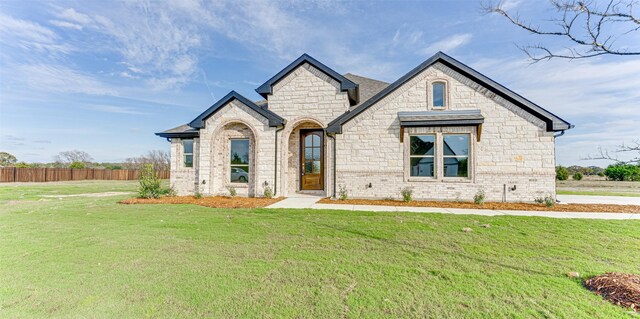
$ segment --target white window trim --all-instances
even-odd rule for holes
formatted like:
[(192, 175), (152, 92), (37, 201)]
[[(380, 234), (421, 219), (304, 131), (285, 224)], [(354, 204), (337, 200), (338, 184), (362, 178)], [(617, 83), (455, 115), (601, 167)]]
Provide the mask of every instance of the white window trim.
[[(192, 169), (195, 167), (195, 158), (194, 153), (196, 145), (195, 140), (196, 139), (182, 139), (180, 142), (181, 147), (182, 151), (182, 161), (181, 165), (183, 168)], [(185, 150), (184, 142), (186, 141), (191, 141), (192, 145), (192, 152), (188, 154)], [(191, 166), (186, 166), (186, 156), (189, 156), (187, 155), (191, 155)]]
[[(476, 141), (477, 127), (450, 127), (423, 127), (407, 128), (404, 132), (403, 142), (404, 158), (403, 175), (406, 182), (468, 183), (475, 183)], [(444, 177), (444, 149), (443, 151), (444, 140), (443, 135), (447, 134), (468, 134), (469, 136), (468, 172), (468, 177)], [(434, 160), (434, 177), (410, 176), (410, 137), (421, 135), (436, 135), (436, 150)]]
[[(427, 104), (429, 110), (445, 110), (450, 109), (450, 88), (449, 81), (443, 78), (438, 78), (428, 81), (427, 94)], [(441, 106), (435, 107), (433, 104), (433, 96), (434, 98), (433, 89), (433, 84), (440, 83), (444, 84), (444, 107), (439, 107)]]
[[(251, 163), (253, 159), (251, 153), (251, 139), (247, 137), (233, 137), (228, 139), (229, 150), (228, 155), (229, 156), (227, 160), (228, 173), (226, 181), (226, 185), (230, 187), (241, 188), (248, 188), (251, 181), (251, 172), (248, 172), (248, 179), (246, 183), (236, 182), (231, 182), (231, 175), (233, 167), (242, 166), (249, 166), (249, 170), (253, 170)], [(249, 147), (248, 151), (249, 155), (249, 160), (248, 164), (231, 164), (231, 156), (230, 152), (231, 148), (231, 143), (235, 140), (247, 140), (249, 143)]]

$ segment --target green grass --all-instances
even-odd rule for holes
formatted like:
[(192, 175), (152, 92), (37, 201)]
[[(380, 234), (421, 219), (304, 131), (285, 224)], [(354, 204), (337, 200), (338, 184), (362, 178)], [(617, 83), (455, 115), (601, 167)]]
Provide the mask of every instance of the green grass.
[[(17, 199), (26, 190), (0, 187), (4, 201), (0, 200), (0, 317), (114, 318), (145, 317), (277, 318), (288, 317), (412, 318), (421, 317), (446, 318), (617, 318), (632, 317), (628, 311), (608, 303), (582, 287), (580, 281), (566, 277), (566, 272), (577, 271), (586, 276), (612, 271), (639, 273), (640, 220), (617, 221), (431, 214), (303, 210), (226, 210), (187, 205), (120, 205), (115, 202), (127, 196), (95, 198), (75, 197), (38, 201)], [(70, 186), (51, 186), (64, 193), (76, 191)], [(38, 186), (32, 195), (51, 192)], [(461, 232), (462, 227), (473, 227), (472, 233)], [(491, 224), (490, 228), (478, 227), (485, 223)]]
[(640, 197), (640, 194), (636, 193), (613, 192), (603, 191), (579, 191), (561, 190), (557, 190), (557, 194), (564, 195), (580, 195), (603, 196), (617, 196), (636, 197)]
[[(136, 192), (139, 182), (136, 180), (132, 181), (90, 180), (85, 181), (59, 182), (35, 183), (4, 183), (0, 184), (0, 200), (39, 200), (48, 196), (63, 195), (67, 195), (108, 192)], [(168, 187), (168, 181), (163, 179), (163, 187)]]

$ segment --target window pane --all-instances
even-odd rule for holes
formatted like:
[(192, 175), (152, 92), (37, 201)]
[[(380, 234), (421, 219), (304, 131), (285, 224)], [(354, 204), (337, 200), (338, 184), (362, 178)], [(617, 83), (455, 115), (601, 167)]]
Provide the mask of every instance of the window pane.
[(231, 164), (249, 164), (249, 140), (247, 139), (238, 140), (234, 139), (235, 140), (231, 140), (231, 150), (230, 152)]
[(434, 177), (434, 157), (425, 157), (423, 158), (411, 158), (410, 160), (411, 164), (410, 169), (410, 176), (425, 176)]
[(249, 166), (247, 165), (241, 165), (237, 166), (232, 166), (231, 169), (230, 178), (230, 182), (237, 183), (247, 183), (249, 179)]
[(311, 135), (307, 135), (305, 138), (304, 143), (305, 145), (303, 146), (308, 147), (312, 147), (313, 145), (313, 136)]
[(320, 146), (320, 137), (317, 135), (312, 135), (313, 139), (313, 145), (317, 147)]
[(304, 170), (305, 174), (311, 174), (313, 170), (313, 161), (305, 161)]
[(305, 160), (309, 160), (313, 158), (313, 148), (311, 147), (306, 147), (305, 150)]
[(313, 161), (313, 174), (320, 174), (321, 166), (321, 162), (319, 161)]
[(313, 149), (313, 159), (316, 160), (320, 160), (320, 155), (321, 151), (320, 153), (321, 148), (318, 147)]
[(444, 156), (467, 156), (469, 153), (469, 134), (443, 134), (444, 146), (443, 144), (444, 150)]
[(468, 157), (444, 157), (444, 177), (468, 177)]
[(444, 83), (435, 83), (432, 85), (433, 97), (433, 106), (436, 107), (444, 107), (444, 103), (445, 85)]
[(194, 153), (193, 152), (193, 140), (189, 139), (185, 140), (182, 140), (183, 146), (183, 150), (184, 154)]
[(187, 167), (193, 167), (193, 155), (185, 155), (184, 158), (184, 166)]
[(434, 155), (435, 147), (435, 135), (426, 135), (422, 136), (410, 136), (410, 155)]

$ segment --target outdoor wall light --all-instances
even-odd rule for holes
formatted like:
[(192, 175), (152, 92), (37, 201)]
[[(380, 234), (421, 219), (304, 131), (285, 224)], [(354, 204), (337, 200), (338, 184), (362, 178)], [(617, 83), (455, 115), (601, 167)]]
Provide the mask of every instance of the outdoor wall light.
[(202, 180), (202, 183), (203, 185), (206, 184), (206, 180)]

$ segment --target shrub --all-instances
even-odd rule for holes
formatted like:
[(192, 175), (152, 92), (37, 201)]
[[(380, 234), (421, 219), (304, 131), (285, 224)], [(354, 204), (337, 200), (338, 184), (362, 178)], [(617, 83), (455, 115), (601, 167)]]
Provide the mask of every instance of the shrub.
[(348, 199), (348, 191), (344, 185), (340, 185), (339, 188), (338, 195), (338, 199), (340, 200), (344, 200)]
[(145, 164), (140, 172), (139, 180), (139, 184), (138, 194), (140, 198), (159, 198), (162, 192), (161, 185), (161, 181), (158, 176), (154, 169), (153, 164)]
[(203, 197), (201, 193), (198, 191), (194, 194), (194, 198), (199, 199), (201, 199)]
[(229, 193), (231, 197), (235, 197), (237, 195), (237, 191), (235, 187), (230, 187), (228, 188), (229, 192)]
[(75, 161), (69, 164), (69, 168), (74, 169), (82, 169), (86, 168), (86, 164), (83, 162), (77, 161)]
[(18, 168), (28, 168), (31, 166), (28, 163), (24, 162), (19, 162), (15, 164), (15, 167)]
[(168, 187), (170, 188), (163, 189), (162, 194), (170, 197), (174, 197), (177, 196), (177, 193), (173, 187)]
[(401, 189), (401, 195), (403, 199), (403, 201), (408, 202), (412, 201), (413, 200), (412, 193), (412, 189), (408, 187), (406, 187)]
[(574, 174), (573, 177), (574, 180), (578, 180), (578, 181), (582, 179), (583, 178), (583, 174), (582, 174), (579, 172), (578, 172)]
[(478, 190), (478, 191), (474, 196), (474, 203), (478, 205), (482, 205), (484, 203), (485, 199), (485, 194), (484, 190), (480, 189), (482, 190)]
[(546, 196), (544, 199), (544, 203), (546, 207), (553, 207), (555, 204), (555, 199), (551, 196)]
[(620, 181), (640, 181), (640, 167), (632, 164), (628, 164), (618, 163), (619, 164), (610, 165), (605, 169), (604, 173), (609, 180)]
[(604, 172), (599, 172), (597, 175), (600, 177), (604, 177), (605, 176)]
[(562, 181), (567, 180), (569, 176), (569, 172), (566, 168), (562, 166), (558, 166), (556, 169), (556, 177), (557, 179)]
[(534, 197), (534, 202), (538, 204), (543, 204), (545, 202), (545, 198), (543, 197), (536, 197), (535, 199)]
[(272, 198), (274, 196), (273, 191), (270, 186), (266, 186), (264, 187), (263, 196), (266, 198)]

